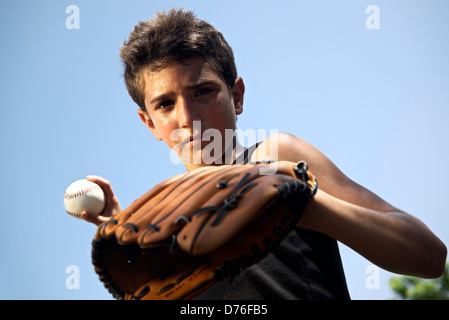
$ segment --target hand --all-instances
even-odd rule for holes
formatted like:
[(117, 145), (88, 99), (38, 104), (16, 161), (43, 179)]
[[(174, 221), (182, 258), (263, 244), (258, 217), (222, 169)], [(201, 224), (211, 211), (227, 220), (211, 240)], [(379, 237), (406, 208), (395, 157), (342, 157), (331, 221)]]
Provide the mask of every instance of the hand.
[(81, 217), (86, 221), (94, 224), (98, 226), (103, 223), (107, 221), (112, 217), (118, 213), (122, 211), (118, 200), (115, 196), (109, 181), (99, 176), (91, 175), (87, 175), (86, 179), (99, 185), (102, 189), (105, 195), (106, 201), (105, 207), (103, 211), (99, 215), (95, 215), (85, 211), (81, 213)]

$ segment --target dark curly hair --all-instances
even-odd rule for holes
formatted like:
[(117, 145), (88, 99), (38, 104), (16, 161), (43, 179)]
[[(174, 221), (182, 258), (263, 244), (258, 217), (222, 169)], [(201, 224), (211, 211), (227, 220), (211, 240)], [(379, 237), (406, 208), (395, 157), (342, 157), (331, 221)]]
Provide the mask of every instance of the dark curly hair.
[(144, 71), (156, 71), (167, 63), (175, 61), (181, 61), (194, 57), (202, 57), (215, 68), (222, 76), (229, 89), (233, 88), (237, 73), (233, 52), (221, 33), (208, 23), (197, 18), (193, 12), (182, 9), (172, 9), (168, 12), (158, 12), (154, 18), (148, 21), (141, 21), (137, 24), (127, 40), (123, 44), (120, 50), (120, 55), (124, 64), (124, 78), (130, 96), (142, 110), (146, 111), (144, 99)]

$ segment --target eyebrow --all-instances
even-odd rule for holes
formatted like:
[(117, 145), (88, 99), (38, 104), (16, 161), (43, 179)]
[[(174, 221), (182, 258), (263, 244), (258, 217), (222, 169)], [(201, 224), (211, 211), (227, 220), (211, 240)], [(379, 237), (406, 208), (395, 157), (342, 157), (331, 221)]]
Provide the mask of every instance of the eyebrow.
[(149, 103), (152, 104), (169, 99), (172, 94), (173, 93), (165, 93), (163, 94), (162, 94), (158, 96), (157, 96), (151, 100), (150, 101)]
[[(214, 80), (200, 80), (202, 81), (198, 81), (198, 82), (188, 86), (187, 87), (188, 90), (197, 89), (203, 86), (210, 85), (219, 85), (218, 81)], [(169, 99), (173, 94), (173, 92), (168, 92), (157, 96), (152, 99), (151, 99), (149, 103), (151, 104)]]

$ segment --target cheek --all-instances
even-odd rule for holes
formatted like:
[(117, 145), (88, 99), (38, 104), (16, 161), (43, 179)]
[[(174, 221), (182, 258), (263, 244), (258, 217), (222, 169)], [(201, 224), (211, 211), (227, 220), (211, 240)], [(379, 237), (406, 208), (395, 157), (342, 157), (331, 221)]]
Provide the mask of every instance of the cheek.
[(228, 105), (228, 109), (224, 110), (220, 115), (220, 117), (216, 119), (217, 123), (217, 125), (221, 126), (224, 129), (235, 129), (236, 125), (236, 121), (235, 114), (232, 107)]
[(181, 129), (172, 123), (169, 122), (165, 123), (159, 124), (159, 130), (158, 130), (165, 144), (171, 148), (178, 145), (180, 141), (181, 140), (188, 137), (188, 132), (185, 130)]
[(234, 129), (235, 125), (235, 114), (234, 109), (232, 103), (233, 102), (228, 99), (222, 99), (217, 105), (221, 106), (215, 110), (214, 111), (211, 115), (214, 124), (217, 128), (217, 129), (221, 128), (226, 129)]
[(171, 136), (175, 129), (168, 126), (162, 126), (159, 132), (161, 133), (162, 140), (163, 139), (166, 143), (167, 144), (169, 145), (175, 143), (177, 142), (173, 142), (170, 140)]
[(166, 142), (170, 140), (170, 135), (173, 130), (171, 126), (169, 121), (160, 121), (160, 119), (156, 119), (158, 120), (153, 120), (153, 124), (155, 129), (159, 135), (162, 139), (162, 140)]

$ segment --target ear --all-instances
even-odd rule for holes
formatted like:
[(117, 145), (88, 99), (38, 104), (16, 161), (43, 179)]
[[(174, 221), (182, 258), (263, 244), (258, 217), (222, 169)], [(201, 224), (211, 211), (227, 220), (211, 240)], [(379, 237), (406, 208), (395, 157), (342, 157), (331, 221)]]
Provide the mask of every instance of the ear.
[(242, 78), (241, 77), (237, 77), (234, 84), (232, 91), (233, 98), (235, 111), (236, 115), (242, 114), (243, 110), (243, 103), (245, 90), (245, 86)]
[(150, 130), (154, 137), (158, 140), (162, 140), (162, 138), (159, 133), (153, 122), (147, 112), (142, 110), (143, 109), (138, 109), (137, 112), (141, 120)]

